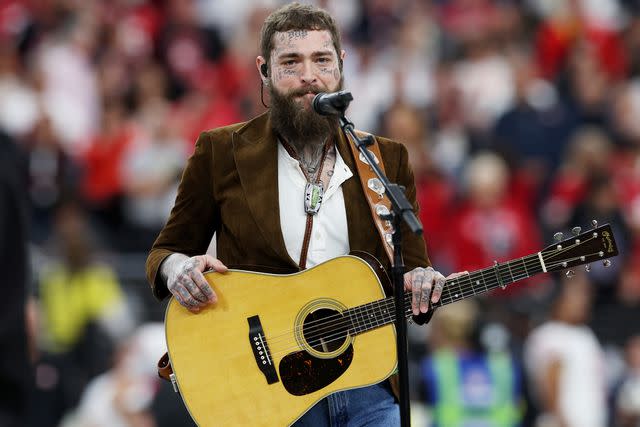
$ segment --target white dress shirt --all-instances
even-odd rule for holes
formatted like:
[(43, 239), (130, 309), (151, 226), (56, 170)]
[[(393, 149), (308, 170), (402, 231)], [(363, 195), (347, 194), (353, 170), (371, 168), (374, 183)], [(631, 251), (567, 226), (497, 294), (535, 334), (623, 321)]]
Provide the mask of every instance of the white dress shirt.
[[(345, 204), (341, 184), (354, 176), (336, 149), (336, 160), (333, 174), (325, 191), (320, 209), (313, 219), (313, 225), (306, 265), (307, 269), (337, 256), (348, 254), (349, 250), (348, 231)], [(289, 255), (297, 264), (300, 258), (307, 218), (304, 206), (304, 198), (307, 181), (296, 159), (292, 158), (282, 144), (278, 144), (278, 177), (280, 220), (284, 241)]]

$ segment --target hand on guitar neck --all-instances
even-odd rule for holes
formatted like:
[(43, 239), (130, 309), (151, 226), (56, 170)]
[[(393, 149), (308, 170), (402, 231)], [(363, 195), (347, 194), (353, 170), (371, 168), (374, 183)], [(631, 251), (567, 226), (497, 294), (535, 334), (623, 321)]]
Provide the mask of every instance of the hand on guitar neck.
[(452, 278), (468, 273), (466, 272), (453, 273), (445, 278), (444, 275), (430, 267), (424, 268), (419, 267), (409, 272), (405, 273), (404, 278), (404, 285), (405, 291), (411, 291), (412, 295), (412, 306), (413, 314), (417, 316), (428, 311), (430, 304), (438, 302), (442, 294), (446, 280)]
[(201, 309), (210, 304), (214, 304), (217, 300), (217, 296), (203, 276), (203, 272), (213, 270), (222, 273), (226, 272), (228, 269), (221, 261), (209, 255), (203, 255), (191, 257), (178, 253), (174, 253), (165, 259), (162, 264), (160, 269), (162, 277), (166, 282), (167, 288), (179, 303), (193, 313), (198, 313)]
[[(214, 304), (217, 300), (215, 293), (202, 275), (204, 271), (213, 270), (223, 273), (227, 271), (227, 267), (219, 260), (209, 255), (203, 255), (191, 257), (178, 253), (174, 253), (165, 260), (161, 267), (162, 278), (166, 281), (167, 288), (178, 302), (190, 311), (196, 313), (209, 304)], [(412, 292), (412, 307), (414, 315), (425, 313), (429, 310), (430, 304), (438, 302), (442, 293), (446, 280), (467, 273), (465, 272), (452, 274), (447, 277), (430, 267), (425, 268), (419, 267), (404, 274), (404, 289)]]

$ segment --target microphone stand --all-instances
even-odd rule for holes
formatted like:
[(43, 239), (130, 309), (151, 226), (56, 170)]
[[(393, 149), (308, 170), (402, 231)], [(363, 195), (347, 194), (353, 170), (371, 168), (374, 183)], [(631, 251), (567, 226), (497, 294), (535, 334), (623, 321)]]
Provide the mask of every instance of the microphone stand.
[[(369, 165), (385, 187), (385, 193), (391, 202), (392, 209), (389, 215), (380, 216), (384, 220), (391, 220), (393, 225), (392, 241), (394, 248), (394, 257), (392, 269), (392, 281), (394, 288), (395, 314), (395, 324), (397, 336), (397, 349), (400, 390), (399, 402), (401, 423), (402, 427), (410, 427), (410, 405), (408, 381), (408, 361), (407, 322), (404, 304), (404, 273), (405, 268), (402, 256), (402, 238), (401, 227), (403, 220), (412, 232), (418, 235), (422, 234), (422, 226), (415, 214), (412, 207), (404, 193), (405, 188), (389, 181), (375, 161), (372, 154), (366, 147), (374, 142), (371, 135), (360, 139), (354, 131), (354, 125), (344, 115), (348, 102), (340, 109), (339, 120), (342, 131), (354, 141), (358, 149), (367, 160)], [(347, 97), (352, 97), (349, 92)]]

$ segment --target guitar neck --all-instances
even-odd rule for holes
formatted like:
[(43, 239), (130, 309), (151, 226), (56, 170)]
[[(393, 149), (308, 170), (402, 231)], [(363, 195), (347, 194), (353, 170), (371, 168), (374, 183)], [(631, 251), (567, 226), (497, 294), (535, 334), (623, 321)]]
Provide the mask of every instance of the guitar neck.
[[(432, 304), (434, 308), (446, 305), (499, 288), (503, 288), (512, 283), (546, 271), (543, 261), (539, 254), (533, 254), (517, 259), (502, 263), (497, 263), (490, 267), (478, 270), (453, 278), (446, 280), (440, 300)], [(349, 309), (342, 313), (351, 324), (350, 333), (359, 334), (395, 322), (395, 302), (393, 296)], [(405, 293), (404, 299), (405, 317), (410, 318), (412, 314), (411, 304), (412, 296), (410, 291)]]

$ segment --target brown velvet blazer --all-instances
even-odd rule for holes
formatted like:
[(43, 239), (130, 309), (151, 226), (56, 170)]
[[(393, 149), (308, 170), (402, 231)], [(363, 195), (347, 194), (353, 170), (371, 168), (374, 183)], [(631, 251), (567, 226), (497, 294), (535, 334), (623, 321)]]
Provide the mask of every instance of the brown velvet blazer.
[[(271, 127), (269, 112), (246, 122), (203, 132), (198, 139), (195, 150), (184, 171), (175, 204), (166, 225), (153, 245), (146, 263), (147, 278), (157, 299), (162, 299), (170, 294), (158, 274), (162, 261), (172, 253), (177, 252), (192, 256), (204, 254), (215, 231), (217, 234), (217, 257), (230, 268), (276, 273), (289, 273), (298, 271), (298, 265), (288, 254), (281, 231), (279, 208), (277, 170), (277, 140)], [(350, 250), (365, 251), (377, 257), (388, 270), (389, 263), (373, 221), (357, 172), (357, 168), (346, 139), (341, 132), (336, 145), (340, 154), (354, 175), (342, 184), (346, 210)], [(414, 179), (408, 163), (408, 153), (403, 145), (383, 138), (377, 138), (387, 175), (391, 181), (405, 186), (408, 199), (417, 209)], [(429, 265), (423, 238), (404, 230), (404, 260), (408, 270)], [(302, 209), (293, 205), (290, 209)]]

